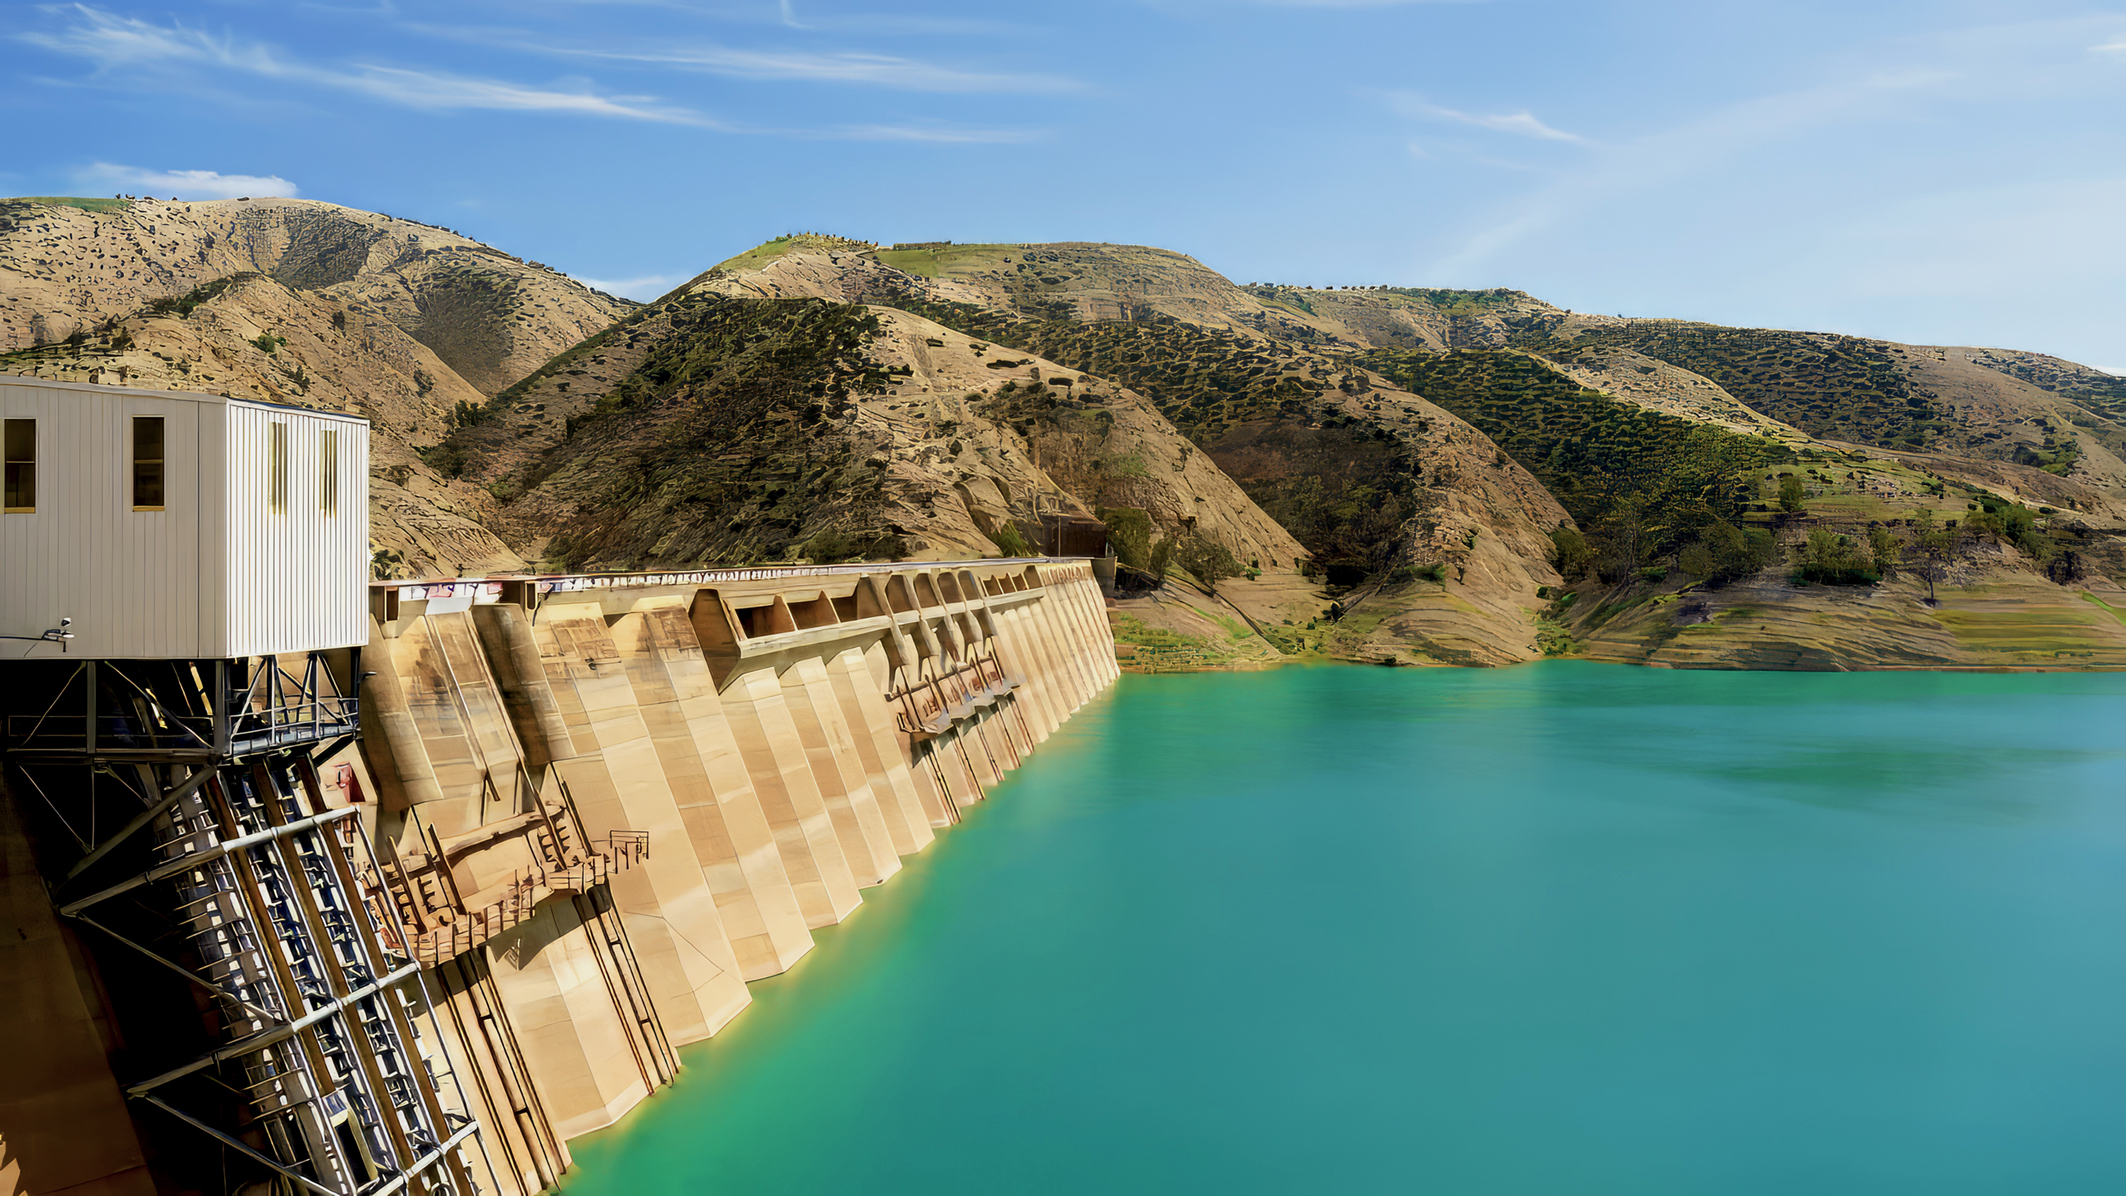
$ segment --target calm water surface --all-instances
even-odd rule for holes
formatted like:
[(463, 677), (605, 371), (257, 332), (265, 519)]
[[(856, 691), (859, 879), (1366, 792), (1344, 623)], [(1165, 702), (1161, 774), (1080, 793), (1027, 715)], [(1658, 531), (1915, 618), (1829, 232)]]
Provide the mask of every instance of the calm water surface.
[(681, 1193), (1771, 1193), (2126, 1193), (2126, 676), (1688, 673), (1557, 662), (1499, 671), (1315, 668), (1246, 675), (1131, 677), (1079, 714), (1006, 786), (881, 890), (711, 1042), (687, 1048), (681, 1082), (614, 1129), (577, 1141), (569, 1196)]

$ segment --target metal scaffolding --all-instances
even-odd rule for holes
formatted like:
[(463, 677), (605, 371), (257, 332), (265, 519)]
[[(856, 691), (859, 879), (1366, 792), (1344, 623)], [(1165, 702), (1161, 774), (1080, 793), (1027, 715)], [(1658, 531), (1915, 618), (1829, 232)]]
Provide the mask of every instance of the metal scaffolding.
[[(5, 727), (7, 761), (83, 849), (54, 886), (57, 912), (182, 978), (205, 994), (222, 1042), (188, 1060), (122, 1084), (127, 1097), (190, 1127), (262, 1169), (282, 1187), (327, 1196), (474, 1196), (476, 1168), (499, 1190), (407, 933), (390, 902), (367, 902), (357, 874), (379, 874), (352, 808), (328, 809), (314, 763), (356, 732), (358, 709), (320, 652), (295, 667), (273, 657), (228, 661), (94, 661), (40, 671), (50, 696), (15, 694)], [(100, 840), (98, 826), (114, 804), (132, 814)], [(83, 893), (91, 880), (122, 867), (130, 871)], [(358, 658), (348, 652), (344, 677), (358, 677)]]

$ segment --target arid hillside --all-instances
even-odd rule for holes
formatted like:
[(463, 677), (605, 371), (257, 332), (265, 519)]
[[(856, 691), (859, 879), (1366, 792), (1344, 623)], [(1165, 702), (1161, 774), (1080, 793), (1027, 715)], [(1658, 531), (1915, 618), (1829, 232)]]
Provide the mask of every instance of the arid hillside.
[[(995, 492), (1029, 539), (1038, 535), (1034, 504), (1144, 523), (1142, 537), (1120, 536), (1125, 564), (1143, 571), (1158, 541), (1230, 563), (1220, 595), (1257, 628), (1317, 623), (1334, 601), (1326, 583), (1376, 581), (1377, 629), (1347, 641), (1350, 655), (1395, 655), (1461, 663), (1506, 663), (1540, 654), (1530, 613), (1556, 577), (1548, 562), (1550, 531), (1568, 516), (1533, 477), (1462, 419), (1369, 373), (1257, 333), (1176, 322), (1030, 321), (1009, 310), (938, 298), (864, 242), (792, 237), (741, 255), (567, 354), (501, 398), (429, 459), (509, 499), (495, 524), (517, 551), (549, 561), (642, 563), (889, 547), (925, 556), (996, 547), (998, 527), (969, 495)], [(845, 323), (847, 340), (829, 352), (762, 323), (796, 319)], [(1105, 339), (1098, 345), (1014, 335), (1037, 323)], [(1180, 377), (1207, 378), (1219, 402), (1176, 392)]]
[(457, 418), (632, 307), (549, 270), (439, 228), (310, 201), (260, 199), (188, 203), (156, 201), (0, 201), (0, 372), (164, 389), (209, 391), (362, 414), (373, 421), (372, 539), (387, 568), (409, 573), (473, 571), (522, 565), (483, 523), (493, 498), (477, 488), (452, 484), (424, 462), (420, 451), (446, 438)]
[(1504, 664), (1552, 653), (1692, 666), (1889, 667), (1904, 664), (2075, 667), (2126, 661), (2126, 380), (2036, 353), (1573, 313), (1517, 291), (1236, 284), (1184, 254), (1123, 244), (891, 245), (810, 233), (779, 238), (720, 263), (652, 305), (630, 305), (444, 229), (306, 201), (0, 201), (0, 372), (223, 392), (366, 413), (377, 428), (372, 494), (378, 571), (392, 574), (890, 556), (940, 557), (1030, 550), (1066, 523), (1104, 522), (1122, 559), (1130, 640), (1141, 661), (1261, 661), (1311, 654), (1402, 663)]
[(1265, 568), (1292, 570), (1303, 550), (1138, 396), (1033, 358), (989, 356), (988, 346), (907, 313), (807, 299), (732, 298), (704, 290), (645, 309), (524, 381), (445, 444), (449, 468), (508, 499), (493, 524), (529, 557), (569, 568), (814, 557), (995, 555), (1013, 536), (1033, 540), (1060, 515), (1092, 520), (1095, 507), (1139, 509), (1164, 528), (1191, 526)]
[[(1406, 616), (1414, 609), (1446, 610), (1445, 626), (1465, 628), (1505, 593), (1470, 581), (1469, 561), (1489, 542), (1518, 579), (1570, 574), (1520, 593), (1522, 650), (1640, 658), (1700, 622), (1648, 618), (1663, 596), (1751, 592), (1821, 626), (1815, 651), (1755, 653), (1726, 643), (1678, 663), (1927, 659), (1939, 664), (2084, 662), (2082, 639), (2117, 640), (2121, 625), (2094, 602), (2126, 575), (2116, 541), (2126, 527), (2120, 472), (2126, 381), (2034, 353), (1905, 345), (1830, 334), (1743, 329), (1567, 312), (1518, 292), (1234, 285), (1185, 255), (1112, 245), (901, 245), (800, 238), (762, 245), (691, 284), (729, 294), (809, 295), (918, 311), (948, 327), (1135, 388), (1310, 550), (1309, 577), (1337, 607), (1295, 637), (1301, 647), (1361, 658), (1499, 659), (1435, 636)], [(1905, 593), (1917, 571), (1940, 584), (1911, 616), (1938, 630), (1931, 655), (1909, 649), (1910, 633), (1847, 610), (1857, 593)], [(2070, 648), (1956, 631), (2003, 613), (2081, 629)], [(1426, 466), (1428, 433), (1447, 419), (1468, 430), (1494, 470)], [(1541, 528), (1540, 537), (1467, 535), (1452, 514)], [(1527, 477), (1559, 508), (1537, 514), (1518, 478)], [(1982, 615), (1955, 615), (1956, 603), (1976, 594)], [(1800, 495), (1781, 496), (1789, 476), (1802, 480)]]

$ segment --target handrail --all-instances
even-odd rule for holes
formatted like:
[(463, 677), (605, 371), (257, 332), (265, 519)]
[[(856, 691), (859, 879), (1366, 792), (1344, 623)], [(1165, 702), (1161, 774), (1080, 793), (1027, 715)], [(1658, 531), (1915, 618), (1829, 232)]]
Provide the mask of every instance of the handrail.
[(407, 579), (373, 580), (368, 584), (373, 591), (453, 584), (583, 581), (598, 589), (618, 581), (642, 585), (691, 584), (698, 580), (713, 582), (772, 580), (785, 577), (838, 576), (961, 568), (990, 568), (1088, 562), (1102, 558), (1083, 556), (1047, 556), (1016, 558), (982, 558), (947, 561), (899, 561), (828, 565), (769, 565), (707, 569), (644, 570), (603, 573), (532, 573)]

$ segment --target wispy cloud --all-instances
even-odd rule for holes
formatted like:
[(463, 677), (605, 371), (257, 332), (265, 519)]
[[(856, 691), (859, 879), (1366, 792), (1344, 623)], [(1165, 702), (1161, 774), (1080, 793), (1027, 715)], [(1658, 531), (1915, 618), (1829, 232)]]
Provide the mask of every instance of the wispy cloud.
[(1717, 108), (1672, 126), (1608, 145), (1590, 144), (1590, 155), (1505, 210), (1498, 220), (1472, 233), (1457, 250), (1431, 267), (1441, 276), (1458, 276), (1495, 257), (1503, 249), (1557, 225), (1653, 191), (1677, 191), (1694, 180), (1729, 171), (1738, 159), (1770, 159), (1766, 148), (1878, 123), (1913, 121), (1937, 105), (2006, 101), (2022, 95), (2070, 93), (2081, 87), (2116, 87), (2075, 78), (2068, 57), (2089, 44), (2088, 22), (2080, 20), (1971, 28), (1905, 39), (1852, 54), (1844, 70), (1813, 86), (1765, 95)]
[(738, 48), (709, 42), (667, 38), (654, 43), (588, 44), (532, 36), (518, 29), (424, 24), (404, 26), (423, 33), (486, 47), (552, 56), (694, 71), (753, 81), (780, 81), (872, 86), (920, 92), (1054, 94), (1086, 90), (1080, 81), (1050, 72), (973, 70), (862, 49), (824, 52), (770, 48)]
[(383, 65), (357, 64), (345, 68), (327, 67), (287, 57), (271, 47), (176, 24), (163, 26), (81, 4), (54, 10), (71, 14), (72, 19), (61, 31), (17, 33), (18, 40), (92, 62), (101, 71), (143, 67), (197, 65), (244, 72), (258, 77), (354, 91), (390, 102), (426, 109), (475, 109), (572, 114), (723, 128), (723, 123), (682, 108), (658, 105), (652, 97), (600, 95), (590, 89), (566, 90)]
[(651, 50), (603, 49), (513, 41), (510, 48), (549, 54), (698, 70), (729, 77), (763, 81), (792, 81), (877, 86), (904, 90), (953, 93), (1007, 93), (1052, 94), (1083, 90), (1076, 80), (1052, 74), (969, 71), (907, 58), (863, 52), (820, 53), (738, 49), (709, 45)]
[(295, 197), (299, 192), (295, 184), (278, 176), (226, 175), (212, 170), (154, 170), (131, 166), (98, 162), (76, 174), (77, 181), (100, 191), (107, 187), (121, 193), (140, 194), (157, 197), (166, 195), (188, 200), (208, 200), (255, 196), (264, 197)]
[(1552, 127), (1525, 110), (1517, 113), (1493, 114), (1473, 113), (1440, 106), (1410, 92), (1395, 92), (1390, 95), (1391, 104), (1398, 112), (1411, 117), (1447, 121), (1525, 137), (1566, 142), (1585, 143), (1587, 138)]
[(613, 296), (645, 302), (661, 296), (686, 277), (652, 274), (622, 279), (599, 279), (582, 276), (571, 276), (584, 285)]
[(2090, 49), (2101, 52), (2126, 52), (2126, 39), (2115, 42), (2094, 46)]
[[(934, 124), (867, 124), (808, 129), (741, 124), (661, 102), (653, 96), (600, 93), (588, 84), (568, 89), (379, 64), (323, 65), (286, 56), (272, 47), (177, 24), (159, 25), (80, 4), (52, 10), (71, 16), (61, 31), (18, 33), (18, 40), (92, 62), (100, 73), (139, 73), (155, 68), (205, 67), (279, 81), (338, 89), (425, 110), (491, 110), (622, 119), (698, 127), (734, 134), (816, 140), (893, 141), (968, 144), (1014, 143), (1034, 139), (1029, 131)], [(780, 55), (718, 50), (713, 52), (634, 55), (578, 51), (585, 56), (696, 66), (755, 77), (826, 78), (942, 90), (975, 90), (1006, 85), (1007, 77), (958, 73), (909, 60), (863, 55)]]

